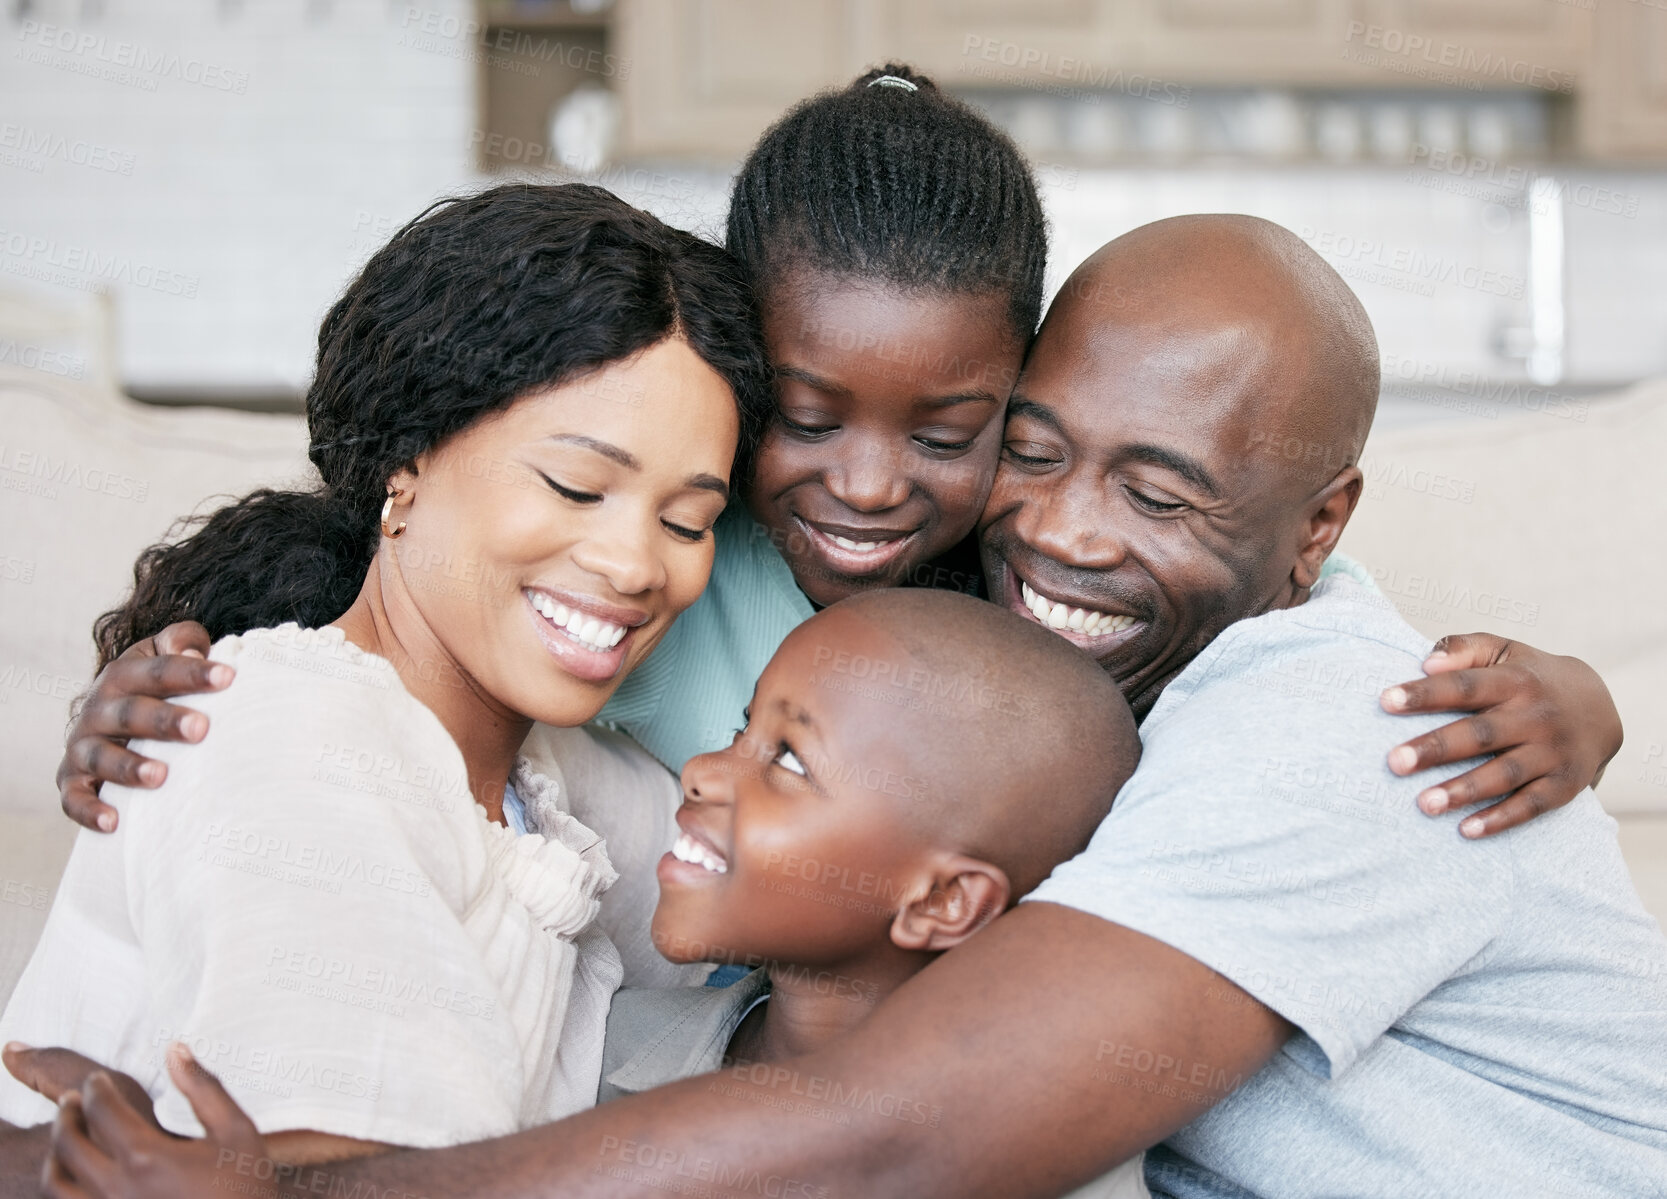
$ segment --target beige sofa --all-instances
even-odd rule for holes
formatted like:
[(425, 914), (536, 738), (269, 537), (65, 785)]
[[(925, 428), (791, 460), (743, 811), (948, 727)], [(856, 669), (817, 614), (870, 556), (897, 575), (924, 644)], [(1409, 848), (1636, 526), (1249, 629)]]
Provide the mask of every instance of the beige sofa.
[[(1667, 447), (1667, 381), (1593, 403), (1583, 421), (1532, 414), (1379, 433), (1368, 446), (1368, 495), (1346, 537), (1344, 548), (1371, 566), (1414, 624), (1429, 633), (1487, 628), (1589, 659), (1608, 679), (1627, 721), (1628, 744), (1599, 791), (1611, 811), (1667, 814), (1667, 552), (1667, 491), (1656, 485), (1659, 458)], [(91, 675), (91, 621), (121, 597), (136, 553), (207, 498), (307, 476), (301, 420), (206, 409), (161, 410), (134, 405), (91, 371), (82, 380), (30, 369), (0, 370), (0, 525), (5, 531), (0, 557), (0, 759), (7, 765), (0, 783), (0, 1002), (33, 946), (74, 831), (58, 814), (53, 776), (70, 702)], [(1646, 892), (1660, 881), (1639, 877)]]

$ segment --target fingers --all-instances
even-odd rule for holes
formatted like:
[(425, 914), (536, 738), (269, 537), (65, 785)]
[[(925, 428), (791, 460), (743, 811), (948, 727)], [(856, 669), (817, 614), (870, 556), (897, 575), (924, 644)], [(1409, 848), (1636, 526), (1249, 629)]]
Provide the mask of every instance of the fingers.
[(1507, 736), (1497, 717), (1491, 712), (1454, 721), (1397, 746), (1388, 753), (1387, 763), (1393, 774), (1404, 776), (1438, 766), (1459, 763), (1479, 755), (1522, 744), (1521, 736)]
[(1491, 666), (1504, 660), (1514, 643), (1506, 639), (1487, 633), (1450, 634), (1436, 642), (1424, 664), (1427, 673), (1431, 673)]
[(1484, 669), (1463, 669), (1406, 682), (1386, 689), (1380, 696), (1380, 703), (1384, 710), (1396, 714), (1431, 713), (1449, 711), (1478, 711), (1514, 698), (1520, 684), (1519, 671), (1512, 667), (1493, 667)]
[(155, 652), (161, 655), (193, 654), (199, 657), (206, 657), (212, 643), (209, 633), (203, 625), (194, 621), (180, 621), (168, 626), (150, 640), (154, 643)]
[(1559, 799), (1565, 787), (1547, 776), (1532, 783), (1501, 802), (1465, 818), (1459, 825), (1460, 834), (1473, 840), (1488, 837), (1526, 823), (1546, 812), (1567, 802), (1574, 792)]
[(253, 1123), (226, 1091), (216, 1076), (198, 1063), (184, 1043), (175, 1042), (170, 1048), (167, 1057), (169, 1075), (188, 1101), (210, 1140), (229, 1145), (245, 1144), (259, 1135)]
[[(1439, 815), (1453, 809), (1508, 796), (1529, 783), (1545, 778), (1560, 764), (1555, 754), (1539, 746), (1524, 745), (1502, 754), (1459, 776), (1427, 789), (1418, 796), (1419, 808), (1429, 815)], [(1570, 790), (1571, 799), (1578, 788)]]
[(97, 1199), (93, 1195), (73, 1180), (59, 1161), (55, 1152), (49, 1152), (46, 1157), (39, 1183), (39, 1194), (49, 1199)]
[(97, 1070), (89, 1075), (81, 1091), (81, 1103), (85, 1125), (94, 1142), (119, 1159), (129, 1159), (142, 1150), (146, 1139), (159, 1134), (159, 1128), (137, 1110), (114, 1078), (108, 1072)]
[(62, 810), (74, 822), (84, 827), (108, 833), (116, 829), (118, 817), (117, 810), (105, 803), (98, 796), (99, 780), (89, 774), (75, 770), (67, 758), (60, 764), (57, 781), (60, 788), (60, 801)]
[(81, 1054), (62, 1048), (33, 1048), (18, 1042), (10, 1042), (0, 1052), (6, 1069), (19, 1081), (54, 1103), (59, 1102), (64, 1095), (79, 1088), (89, 1075), (99, 1070), (99, 1064)]
[(104, 737), (120, 739), (143, 738), (166, 741), (197, 742), (207, 734), (208, 718), (198, 711), (146, 695), (114, 693), (101, 685), (99, 693), (89, 700), (72, 730), (75, 738)]
[[(227, 687), (238, 672), (227, 664), (181, 654), (169, 654), (164, 657), (120, 657), (105, 668), (98, 678), (90, 703), (76, 724), (83, 724), (93, 706), (109, 700), (127, 699), (133, 695), (147, 695), (153, 699), (172, 699), (177, 695), (198, 695)], [(163, 734), (162, 725), (139, 725), (129, 732), (134, 738)], [(97, 729), (86, 729), (82, 732), (101, 732)]]
[(43, 1176), (43, 1190), (50, 1195), (75, 1197), (114, 1194), (117, 1180), (114, 1164), (105, 1152), (94, 1144), (87, 1130), (80, 1096), (72, 1090), (61, 1099), (53, 1127), (51, 1149)]
[(108, 833), (115, 830), (118, 820), (117, 810), (100, 798), (99, 789), (105, 781), (136, 788), (155, 788), (167, 778), (166, 764), (143, 756), (112, 740), (90, 736), (78, 738), (70, 743), (57, 771), (61, 807), (68, 817), (84, 827)]

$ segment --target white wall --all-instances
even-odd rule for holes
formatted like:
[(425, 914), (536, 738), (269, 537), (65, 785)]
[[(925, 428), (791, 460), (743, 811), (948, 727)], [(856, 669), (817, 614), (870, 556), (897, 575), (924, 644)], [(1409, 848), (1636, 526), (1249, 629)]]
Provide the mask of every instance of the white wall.
[[(477, 45), (457, 29), (469, 14), (468, 0), (33, 0), (30, 16), (0, 26), (0, 286), (74, 297), (114, 273), (121, 378), (140, 387), (300, 388), (309, 373), (318, 318), (371, 249), (434, 198), (485, 182), (472, 168)], [(1495, 353), (1499, 329), (1526, 321), (1527, 214), (1502, 171), (1453, 178), (1415, 168), (1207, 168), (1086, 172), (1041, 164), (1054, 233), (1053, 284), (1099, 243), (1146, 220), (1183, 211), (1237, 210), (1271, 217), (1303, 233), (1349, 277), (1372, 314), (1389, 359), (1452, 386), (1469, 376), (1521, 377), (1521, 366)], [(1667, 371), (1667, 182), (1660, 173), (1578, 173), (1564, 205), (1569, 242), (1569, 378), (1603, 385)], [(647, 165), (610, 172), (605, 181), (669, 219), (713, 233), (721, 220), (727, 183), (724, 173)]]
[[(54, 276), (48, 290), (70, 291), (93, 282), (98, 272), (74, 267), (88, 253), (130, 264), (132, 282), (117, 282), (121, 372), (131, 384), (170, 385), (194, 381), (297, 388), (308, 376), (318, 320), (355, 268), (388, 233), (439, 195), (476, 182), (469, 160), (475, 74), (468, 60), (405, 45), (408, 5), (362, 0), (325, 5), (294, 0), (109, 0), (106, 16), (81, 20), (79, 3), (36, 3), (35, 30), (13, 19), (0, 30), (0, 230), (0, 286), (44, 266)], [(27, 150), (43, 137), (98, 148), (97, 163), (119, 163), (115, 171)], [(461, 15), (468, 0), (420, 0), (421, 10)], [(116, 65), (144, 54), (163, 61), (148, 71)], [(468, 41), (437, 39), (442, 48), (465, 56)], [(124, 78), (107, 80), (82, 73), (108, 69)], [(77, 50), (82, 35), (98, 42)]]

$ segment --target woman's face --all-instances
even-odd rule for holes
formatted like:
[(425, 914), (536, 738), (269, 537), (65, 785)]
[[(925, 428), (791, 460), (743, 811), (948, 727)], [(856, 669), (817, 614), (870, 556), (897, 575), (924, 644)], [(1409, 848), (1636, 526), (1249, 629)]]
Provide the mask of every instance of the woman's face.
[(723, 508), (738, 435), (738, 412), (729, 385), (679, 337), (566, 384), (526, 395), (500, 414), (485, 418), (418, 459), (416, 474), (403, 473), (391, 482), (410, 496), (390, 519), (408, 524), (404, 535), (381, 543), (409, 598), (443, 653), (471, 685), (512, 713), (553, 725), (572, 726), (593, 718), (626, 674), (640, 663), (705, 587), (713, 560), (713, 525)]
[(867, 588), (906, 584), (918, 567), (947, 551), (971, 532), (989, 493), (1000, 452), (1005, 406), (1025, 349), (1012, 327), (1005, 295), (912, 291), (872, 281), (802, 271), (775, 285), (763, 319), (770, 357), (778, 372), (777, 409), (760, 450), (748, 495), (749, 507), (792, 568), (797, 584), (814, 602), (825, 605)]

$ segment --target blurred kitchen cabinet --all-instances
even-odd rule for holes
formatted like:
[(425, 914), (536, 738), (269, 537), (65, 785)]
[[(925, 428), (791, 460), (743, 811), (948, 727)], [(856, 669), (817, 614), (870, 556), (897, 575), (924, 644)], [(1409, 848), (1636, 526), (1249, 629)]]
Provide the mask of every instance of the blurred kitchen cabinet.
[(1364, 32), (1351, 25), (1352, 40), (1376, 52), (1376, 64), (1385, 76), (1400, 76), (1408, 86), (1529, 89), (1568, 95), (1586, 82), (1594, 7), (1608, 6), (1608, 0), (1358, 0), (1359, 21), (1367, 26)]
[(1130, 46), (1128, 5), (1104, 0), (883, 0), (898, 56), (947, 85), (960, 87), (1041, 89), (1095, 86), (1095, 75), (1127, 63)]
[(1366, 78), (1347, 54), (1352, 20), (1357, 22), (1358, 0), (1146, 0), (1131, 6), (1136, 16), (1134, 35), (1139, 47), (1140, 66), (1153, 74), (1191, 86), (1266, 84), (1293, 85), (1329, 85), (1360, 81)]
[(762, 131), (790, 105), (824, 87), (844, 82), (884, 55), (888, 43), (884, 6), (879, 0), (617, 0), (614, 31), (623, 66), (616, 84), (623, 100), (620, 150), (627, 156), (673, 155), (733, 159), (743, 155)]
[(1667, 160), (1667, 5), (1658, 0), (1652, 4), (1601, 4), (1596, 16), (1591, 68), (1583, 80), (1577, 119), (1582, 149), (1588, 157), (1618, 161)]

